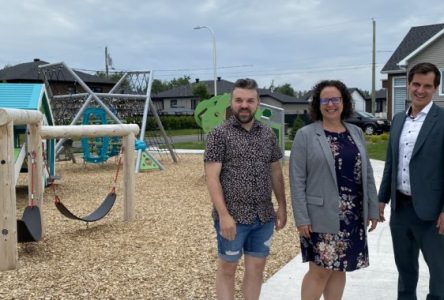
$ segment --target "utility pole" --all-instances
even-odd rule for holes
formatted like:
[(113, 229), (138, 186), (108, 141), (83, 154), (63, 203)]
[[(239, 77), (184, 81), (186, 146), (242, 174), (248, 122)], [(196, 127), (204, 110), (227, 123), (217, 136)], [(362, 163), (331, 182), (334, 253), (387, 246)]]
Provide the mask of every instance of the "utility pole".
[(372, 17), (373, 33), (372, 53), (372, 82), (371, 101), (371, 112), (373, 115), (376, 111), (375, 106), (376, 108), (375, 97), (375, 68), (376, 44), (376, 23), (374, 19)]
[(106, 45), (105, 50), (105, 70), (106, 76), (108, 79), (109, 75), (108, 77), (109, 73), (108, 58), (108, 50)]

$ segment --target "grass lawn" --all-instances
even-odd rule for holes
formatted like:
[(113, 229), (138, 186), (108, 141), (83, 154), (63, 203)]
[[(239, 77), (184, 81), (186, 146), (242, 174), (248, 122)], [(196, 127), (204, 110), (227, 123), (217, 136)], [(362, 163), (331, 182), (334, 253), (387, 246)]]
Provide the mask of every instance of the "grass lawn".
[(174, 143), (174, 148), (177, 149), (188, 149), (201, 150), (205, 149), (204, 144), (205, 143), (201, 141), (197, 141), (195, 142), (188, 142)]
[[(387, 140), (379, 140), (375, 142), (368, 141), (367, 144), (367, 148), (371, 159), (381, 160), (385, 161), (387, 142)], [(204, 149), (204, 143), (202, 142), (188, 142), (184, 143), (177, 143), (173, 146), (177, 149)], [(293, 141), (287, 140), (285, 144), (285, 150), (291, 150), (292, 142)]]
[(385, 161), (386, 155), (387, 144), (388, 140), (383, 140), (375, 143), (369, 142), (367, 142), (367, 148), (369, 155), (370, 158), (373, 159)]
[[(168, 136), (191, 135), (196, 135), (201, 134), (202, 130), (203, 129), (197, 128), (193, 128), (195, 129), (179, 129), (169, 130), (165, 130)], [(147, 131), (145, 135), (149, 137), (155, 135), (160, 136), (160, 131), (158, 130), (154, 131)]]

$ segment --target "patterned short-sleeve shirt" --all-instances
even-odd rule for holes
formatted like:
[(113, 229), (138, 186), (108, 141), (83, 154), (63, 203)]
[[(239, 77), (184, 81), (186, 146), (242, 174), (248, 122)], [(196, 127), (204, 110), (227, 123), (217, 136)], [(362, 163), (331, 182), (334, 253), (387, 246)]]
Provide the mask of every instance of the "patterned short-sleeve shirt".
[[(282, 158), (282, 152), (278, 145), (276, 136), (272, 130), (259, 122), (255, 121), (250, 131), (245, 130), (233, 115), (225, 122), (211, 131), (208, 136), (204, 158), (204, 162), (222, 162), (220, 177), (225, 203), (229, 213), (237, 223), (250, 224), (258, 217), (264, 223), (269, 221), (275, 217), (272, 201), (272, 190), (271, 163), (275, 162)], [(217, 212), (213, 208), (213, 218), (218, 219)]]

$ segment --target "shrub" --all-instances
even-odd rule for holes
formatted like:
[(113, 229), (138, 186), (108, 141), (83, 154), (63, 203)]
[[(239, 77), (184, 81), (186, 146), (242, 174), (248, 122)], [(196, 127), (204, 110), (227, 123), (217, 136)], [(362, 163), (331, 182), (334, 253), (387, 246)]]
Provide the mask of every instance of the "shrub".
[(383, 141), (387, 141), (389, 138), (389, 134), (386, 132), (384, 132), (384, 133), (380, 135), (381, 140)]
[(370, 136), (370, 140), (372, 143), (376, 143), (380, 142), (381, 138), (380, 140), (380, 136), (376, 135), (372, 135), (374, 136)]
[(294, 121), (293, 124), (292, 128), (290, 132), (289, 137), (292, 141), (293, 140), (298, 130), (304, 126), (305, 124), (304, 122), (299, 115), (298, 115)]

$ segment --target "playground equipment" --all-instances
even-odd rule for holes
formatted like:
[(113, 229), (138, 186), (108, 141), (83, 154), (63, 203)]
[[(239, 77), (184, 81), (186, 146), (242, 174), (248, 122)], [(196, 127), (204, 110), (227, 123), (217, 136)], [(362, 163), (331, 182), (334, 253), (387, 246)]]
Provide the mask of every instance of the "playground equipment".
[[(41, 84), (4, 83), (0, 83), (0, 102), (2, 108), (19, 109), (23, 109), (36, 111), (40, 111), (43, 115), (43, 125), (54, 126), (54, 119), (45, 85)], [(26, 169), (26, 125), (14, 124), (14, 148), (15, 170), (15, 176), (16, 182), (18, 178), (19, 174), (22, 169)], [(46, 177), (55, 175), (55, 145), (54, 141), (49, 140), (45, 141), (44, 150), (48, 158), (49, 172)]]
[[(79, 120), (88, 105), (93, 105), (92, 100), (95, 100), (95, 105), (101, 107), (112, 120), (119, 124), (124, 123), (111, 111), (112, 104), (116, 102), (128, 102), (132, 100), (145, 100), (142, 124), (139, 140), (144, 141), (145, 137), (146, 126), (149, 109), (151, 109), (161, 133), (164, 139), (173, 161), (177, 163), (177, 158), (175, 154), (158, 115), (157, 110), (150, 98), (152, 82), (152, 71), (140, 72), (126, 72), (108, 93), (96, 93), (91, 90), (73, 70), (62, 62), (53, 64), (40, 65), (39, 68), (43, 75), (50, 99), (54, 103), (59, 101), (66, 102), (76, 102), (72, 100), (77, 100), (82, 104), (71, 121), (71, 125), (75, 125)], [(60, 81), (60, 76), (65, 77), (61, 79), (67, 80), (66, 76), (68, 76), (76, 82), (86, 92), (77, 94), (54, 95), (50, 83), (56, 81)], [(144, 164), (144, 160), (149, 160), (151, 164), (156, 165), (158, 169), (164, 169), (163, 165), (149, 153), (148, 149), (145, 149), (142, 156), (142, 150), (138, 150), (136, 164), (136, 172), (138, 172)], [(63, 139), (56, 144), (56, 151), (60, 152), (63, 143)], [(62, 118), (69, 118), (71, 113), (66, 111), (62, 111)], [(129, 105), (129, 111), (134, 108)], [(123, 93), (116, 93), (121, 89)]]
[(30, 233), (36, 225), (40, 224), (42, 236), (44, 232), (44, 225), (42, 213), (43, 195), (43, 162), (42, 139), (66, 138), (71, 137), (122, 136), (122, 146), (125, 152), (123, 167), (124, 178), (123, 197), (123, 220), (128, 221), (134, 219), (134, 205), (133, 201), (135, 186), (134, 175), (135, 171), (134, 156), (135, 134), (139, 133), (139, 127), (134, 124), (62, 126), (41, 126), (43, 115), (37, 111), (0, 108), (0, 195), (0, 207), (2, 207), (0, 224), (2, 236), (0, 240), (0, 271), (15, 269), (17, 262), (17, 253), (16, 246), (18, 239), (18, 232), (23, 226), (16, 223), (16, 207), (14, 155), (14, 125), (27, 125), (28, 151), (34, 159), (32, 172), (28, 172), (28, 179), (29, 201), (33, 201), (38, 209), (27, 214), (21, 219)]
[[(96, 137), (93, 139), (84, 138), (81, 139), (81, 143), (83, 151), (83, 156), (84, 162), (89, 163), (101, 163), (105, 162), (109, 158), (118, 155), (120, 150), (121, 142), (118, 137)], [(85, 125), (93, 124), (98, 125), (104, 125), (108, 123), (105, 111), (101, 108), (86, 108), (83, 114), (82, 124)]]
[(25, 209), (22, 218), (19, 220), (17, 220), (17, 241), (20, 243), (28, 242), (32, 242), (40, 240), (42, 236), (42, 224), (40, 210), (36, 204), (34, 200), (34, 194), (35, 190), (34, 181), (36, 169), (35, 167), (36, 163), (35, 158), (36, 154), (34, 150), (32, 153), (28, 153), (28, 163), (31, 167), (31, 183), (30, 190), (31, 196), (29, 200), (28, 205)]
[[(107, 195), (99, 206), (91, 213), (84, 217), (80, 217), (76, 215), (62, 203), (54, 184), (50, 184), (53, 190), (54, 198), (54, 203), (59, 212), (66, 217), (70, 219), (76, 220), (83, 221), (87, 223), (94, 222), (99, 220), (106, 216), (110, 211), (114, 205), (117, 196), (116, 189), (117, 181), (120, 169), (122, 156), (123, 152), (123, 148), (121, 148), (117, 165), (116, 172), (114, 177), (112, 186), (111, 190)], [(141, 148), (136, 141), (135, 148)], [(84, 139), (89, 140), (86, 138), (81, 138)], [(104, 138), (109, 138), (107, 137), (101, 137)], [(111, 138), (116, 138), (115, 136)]]
[(54, 185), (52, 185), (54, 193), (55, 203), (56, 208), (58, 209), (61, 214), (70, 219), (76, 220), (83, 221), (87, 223), (94, 222), (99, 220), (106, 216), (110, 211), (114, 204), (117, 196), (116, 192), (116, 188), (117, 180), (120, 168), (121, 160), (121, 156), (119, 156), (119, 160), (117, 166), (116, 174), (113, 181), (113, 185), (110, 192), (108, 194), (98, 208), (88, 215), (83, 217), (80, 217), (71, 212), (61, 201), (59, 196), (57, 194)]
[[(222, 95), (215, 96), (207, 100), (201, 101), (196, 108), (194, 115), (196, 122), (203, 130), (206, 134), (215, 127), (223, 123), (225, 119), (232, 115), (230, 104), (230, 94), (226, 93)], [(284, 110), (281, 108), (262, 103), (260, 103), (260, 106), (255, 115), (256, 119), (270, 127), (276, 135), (281, 149), (285, 149), (285, 128), (284, 119), (285, 117)]]

